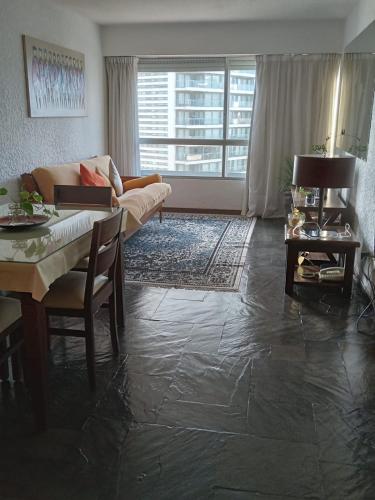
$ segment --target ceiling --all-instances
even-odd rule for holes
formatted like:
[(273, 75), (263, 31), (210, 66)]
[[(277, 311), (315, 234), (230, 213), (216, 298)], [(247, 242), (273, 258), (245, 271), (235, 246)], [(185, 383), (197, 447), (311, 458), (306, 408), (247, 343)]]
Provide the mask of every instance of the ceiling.
[(185, 22), (223, 21), (280, 20), (315, 19), (345, 19), (359, 0), (49, 0), (56, 3), (73, 8), (87, 17), (100, 24), (125, 23)]

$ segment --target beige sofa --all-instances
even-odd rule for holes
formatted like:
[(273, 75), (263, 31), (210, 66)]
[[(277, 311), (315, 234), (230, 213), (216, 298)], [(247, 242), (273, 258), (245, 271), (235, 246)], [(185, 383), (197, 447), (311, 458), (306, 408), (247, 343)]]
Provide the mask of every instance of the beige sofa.
[[(132, 178), (122, 177), (126, 189), (124, 194), (119, 197), (113, 197), (112, 204), (128, 209), (128, 214), (126, 226), (126, 236), (128, 237), (141, 227), (156, 211), (161, 211), (163, 202), (171, 193), (171, 188), (169, 184), (162, 182), (161, 176), (157, 175), (141, 178), (137, 182)], [(80, 162), (94, 171), (98, 168), (108, 177), (109, 173), (110, 156), (106, 155), (92, 158), (78, 162), (51, 166), (38, 167), (31, 172), (32, 177), (37, 186), (37, 190), (41, 193), (46, 203), (54, 203), (54, 185), (80, 185)], [(136, 187), (141, 184), (144, 187)]]

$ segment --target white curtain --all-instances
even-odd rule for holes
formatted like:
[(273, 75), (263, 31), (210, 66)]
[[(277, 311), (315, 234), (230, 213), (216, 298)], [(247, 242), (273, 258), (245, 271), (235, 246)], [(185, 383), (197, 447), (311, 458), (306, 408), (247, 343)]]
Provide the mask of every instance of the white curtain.
[(340, 58), (340, 54), (326, 54), (324, 55), (265, 55), (256, 57), (256, 92), (247, 180), (248, 188), (244, 209), (250, 216), (275, 217), (283, 215), (283, 205), (280, 183), (286, 160), (296, 154), (310, 153), (312, 145), (324, 143), (326, 137), (330, 135), (332, 127), (334, 101)]
[[(372, 111), (372, 105), (374, 97), (375, 73), (375, 54), (353, 53), (346, 53), (344, 55), (341, 67), (341, 82), (340, 103), (337, 132), (338, 134), (337, 144), (340, 148), (350, 152), (357, 156), (367, 156), (367, 148), (371, 123)], [(364, 152), (360, 152), (362, 148), (366, 148)], [(344, 132), (342, 136), (340, 132)]]
[(108, 127), (109, 153), (113, 159), (121, 175), (140, 175), (138, 132), (137, 89), (137, 73), (138, 59), (135, 57), (105, 57), (108, 85)]

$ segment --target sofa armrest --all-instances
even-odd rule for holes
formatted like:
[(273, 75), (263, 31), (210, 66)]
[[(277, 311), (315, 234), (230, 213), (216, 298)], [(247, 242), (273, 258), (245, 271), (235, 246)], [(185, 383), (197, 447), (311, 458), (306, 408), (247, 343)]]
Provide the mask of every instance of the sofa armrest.
[(123, 183), (124, 189), (125, 191), (136, 188), (142, 188), (146, 186), (154, 183), (158, 183), (162, 182), (162, 178), (160, 174), (153, 174), (146, 176), (142, 177), (132, 176), (121, 176)]

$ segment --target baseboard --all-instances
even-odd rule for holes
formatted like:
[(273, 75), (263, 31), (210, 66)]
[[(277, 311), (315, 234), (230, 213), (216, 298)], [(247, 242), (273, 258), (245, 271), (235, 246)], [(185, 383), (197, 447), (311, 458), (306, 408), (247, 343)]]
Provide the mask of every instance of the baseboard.
[(167, 212), (188, 213), (192, 213), (213, 214), (236, 215), (241, 215), (241, 210), (233, 210), (211, 209), (189, 208), (171, 207), (163, 207), (163, 212)]

